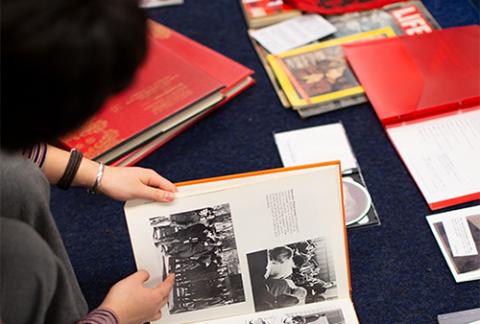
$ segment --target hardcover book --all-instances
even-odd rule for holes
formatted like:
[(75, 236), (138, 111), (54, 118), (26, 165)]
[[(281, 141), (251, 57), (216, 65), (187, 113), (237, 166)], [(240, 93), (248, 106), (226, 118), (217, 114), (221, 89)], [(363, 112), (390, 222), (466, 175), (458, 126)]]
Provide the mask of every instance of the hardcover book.
[(225, 100), (234, 89), (246, 89), (242, 85), (253, 85), (252, 71), (216, 52), (166, 27), (151, 21), (149, 31), (149, 51), (146, 61), (140, 69), (133, 84), (127, 89), (109, 100), (101, 111), (81, 129), (63, 139), (63, 143), (68, 147), (75, 147), (83, 152), (85, 156), (106, 163), (111, 163), (134, 151), (145, 143), (166, 133), (173, 134), (172, 130), (181, 128), (186, 121), (199, 120), (194, 117), (205, 114)]
[(135, 150), (117, 159), (111, 163), (112, 165), (123, 166), (133, 165), (162, 146), (170, 140), (184, 131), (194, 124), (202, 119), (215, 110), (222, 106), (233, 98), (253, 85), (255, 81), (252, 77), (253, 71), (246, 67), (201, 44), (196, 42), (177, 32), (165, 26), (151, 20), (149, 20), (150, 30), (153, 38), (157, 40), (165, 43), (179, 55), (189, 57), (189, 61), (209, 72), (213, 76), (225, 86), (221, 91), (223, 95), (223, 100), (216, 104), (196, 115), (186, 120), (169, 130), (155, 136)]
[[(176, 272), (174, 287), (159, 323), (267, 323), (287, 323), (308, 318), (326, 322), (334, 318), (339, 323), (358, 323), (350, 296), (350, 283), (340, 162), (328, 162), (319, 164), (254, 172), (181, 183), (177, 185), (179, 189), (176, 200), (168, 204), (135, 200), (125, 203), (125, 214), (137, 266), (150, 272), (150, 285), (158, 284), (170, 272)], [(317, 185), (312, 191), (312, 183)]]
[(372, 41), (364, 43), (345, 45), (345, 52), (352, 67), (363, 86), (375, 111), (397, 151), (407, 167), (431, 209), (433, 210), (461, 203), (480, 199), (480, 174), (477, 169), (480, 164), (480, 60), (480, 26), (475, 25), (440, 30), (425, 34)]
[(258, 28), (266, 26), (297, 16), (301, 15), (301, 11), (297, 10), (286, 4), (281, 0), (240, 0), (240, 4), (249, 28)]

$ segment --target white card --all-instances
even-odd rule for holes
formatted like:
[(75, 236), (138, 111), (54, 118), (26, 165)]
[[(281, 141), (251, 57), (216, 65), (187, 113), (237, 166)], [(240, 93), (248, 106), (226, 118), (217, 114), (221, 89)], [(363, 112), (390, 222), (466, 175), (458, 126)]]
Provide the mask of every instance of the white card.
[(309, 14), (290, 19), (286, 21), (256, 30), (249, 31), (252, 37), (253, 37), (272, 54), (277, 54), (309, 43), (329, 35), (335, 32), (336, 28), (321, 16), (314, 14)]
[(456, 217), (454, 218), (449, 218), (444, 220), (443, 223), (446, 234), (452, 253), (454, 257), (477, 255), (478, 253), (475, 244), (474, 240), (471, 233), (466, 219), (462, 217), (460, 218)]
[(284, 166), (291, 166), (328, 161), (337, 160), (341, 161), (342, 172), (357, 167), (356, 159), (351, 148), (344, 128), (340, 122), (332, 124), (307, 128), (273, 134)]

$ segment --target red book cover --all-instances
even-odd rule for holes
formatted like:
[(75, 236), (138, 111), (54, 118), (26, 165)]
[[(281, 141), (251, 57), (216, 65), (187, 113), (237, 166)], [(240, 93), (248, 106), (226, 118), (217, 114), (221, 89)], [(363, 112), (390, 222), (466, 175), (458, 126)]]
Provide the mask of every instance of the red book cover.
[(221, 90), (225, 84), (193, 63), (188, 61), (164, 44), (151, 41), (146, 59), (139, 71), (132, 85), (120, 94), (110, 98), (100, 112), (95, 116), (81, 129), (63, 139), (63, 143), (68, 147), (80, 149), (87, 158), (97, 158), (177, 113), (201, 100)]
[(154, 138), (137, 149), (121, 157), (117, 160), (113, 161), (110, 165), (115, 166), (131, 166), (135, 164), (152, 153), (175, 137), (179, 135), (220, 107), (251, 86), (255, 83), (255, 79), (248, 77), (242, 86), (240, 86), (223, 100), (209, 109), (202, 113), (184, 122), (177, 127), (169, 131)]
[(223, 91), (227, 92), (233, 87), (240, 82), (253, 74), (252, 70), (237, 62), (187, 37), (167, 27), (150, 19), (149, 24), (150, 35), (155, 42), (162, 44), (172, 50), (178, 55), (183, 57), (196, 66), (202, 68), (225, 86)]
[(197, 66), (202, 68), (224, 84), (223, 91), (226, 97), (222, 101), (201, 114), (183, 123), (167, 134), (161, 135), (134, 151), (120, 158), (112, 163), (112, 165), (133, 165), (193, 125), (240, 93), (244, 91), (256, 82), (251, 76), (254, 71), (205, 46), (165, 26), (154, 21), (150, 20), (149, 24), (150, 36), (157, 42), (159, 42), (172, 49), (178, 54), (186, 58)]

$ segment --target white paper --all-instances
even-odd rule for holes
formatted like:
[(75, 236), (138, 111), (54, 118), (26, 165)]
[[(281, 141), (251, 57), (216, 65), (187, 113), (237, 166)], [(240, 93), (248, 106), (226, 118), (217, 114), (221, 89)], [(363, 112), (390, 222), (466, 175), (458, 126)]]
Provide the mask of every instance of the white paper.
[(429, 204), (472, 194), (478, 194), (480, 199), (480, 109), (437, 118), (400, 126), (388, 127), (387, 132), (422, 193)]
[(277, 54), (309, 43), (329, 35), (335, 32), (336, 28), (321, 16), (313, 14), (309, 14), (290, 19), (286, 21), (256, 30), (250, 31), (252, 37), (253, 37), (272, 54)]
[(280, 154), (283, 165), (287, 167), (292, 166), (313, 163), (337, 160), (341, 161), (342, 172), (357, 167), (357, 163), (351, 148), (344, 128), (341, 123), (337, 123), (326, 125), (313, 127), (273, 134)]
[(450, 218), (443, 221), (443, 223), (448, 240), (452, 253), (454, 257), (476, 255), (478, 254), (475, 244), (466, 219), (462, 217), (463, 218)]
[(480, 256), (478, 252), (480, 244), (480, 206), (473, 206), (475, 207), (464, 208), (443, 213), (427, 216), (427, 220), (442, 253), (453, 275), (456, 282), (462, 282), (480, 279)]

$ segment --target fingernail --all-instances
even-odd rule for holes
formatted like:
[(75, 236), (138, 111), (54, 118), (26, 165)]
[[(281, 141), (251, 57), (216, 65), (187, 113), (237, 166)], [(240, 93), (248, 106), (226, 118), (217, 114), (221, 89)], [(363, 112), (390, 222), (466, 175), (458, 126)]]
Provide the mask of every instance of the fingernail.
[(175, 197), (174, 193), (166, 191), (165, 194), (165, 199), (168, 201), (173, 201)]

